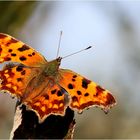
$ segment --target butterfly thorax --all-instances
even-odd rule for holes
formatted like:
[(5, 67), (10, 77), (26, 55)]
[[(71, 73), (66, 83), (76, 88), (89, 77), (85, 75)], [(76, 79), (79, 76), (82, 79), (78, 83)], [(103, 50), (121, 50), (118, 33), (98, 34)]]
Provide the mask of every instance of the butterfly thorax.
[(60, 65), (61, 59), (63, 58), (60, 57), (58, 58), (47, 63), (47, 64), (44, 69), (45, 76), (54, 76), (58, 73), (58, 69)]

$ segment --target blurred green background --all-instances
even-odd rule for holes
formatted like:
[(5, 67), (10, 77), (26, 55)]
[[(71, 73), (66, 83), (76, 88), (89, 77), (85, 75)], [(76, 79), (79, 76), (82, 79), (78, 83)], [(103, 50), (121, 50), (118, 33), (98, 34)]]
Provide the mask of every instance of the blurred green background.
[[(140, 104), (140, 95), (139, 91), (140, 87), (140, 38), (139, 40), (140, 32), (140, 1), (76, 1), (78, 2), (70, 1), (66, 2), (62, 1), (57, 2), (39, 1), (14, 1), (10, 2), (0, 2), (0, 32), (7, 33), (17, 38), (30, 45), (45, 56), (47, 60), (51, 60), (55, 58), (57, 49), (60, 30), (63, 30), (63, 34), (60, 52), (60, 56), (63, 56), (84, 48), (90, 45), (96, 46), (94, 47), (95, 48), (63, 60), (61, 66), (61, 67), (71, 69), (98, 83), (111, 91), (118, 101), (117, 106), (111, 109), (108, 115), (106, 115), (98, 108), (92, 108), (85, 111), (80, 115), (76, 113), (76, 120), (77, 124), (75, 129), (74, 138), (140, 138), (140, 125), (139, 120), (140, 116), (140, 112), (139, 108)], [(0, 139), (9, 138), (10, 133), (13, 124), (14, 112), (16, 100), (11, 99), (9, 95), (0, 94)]]

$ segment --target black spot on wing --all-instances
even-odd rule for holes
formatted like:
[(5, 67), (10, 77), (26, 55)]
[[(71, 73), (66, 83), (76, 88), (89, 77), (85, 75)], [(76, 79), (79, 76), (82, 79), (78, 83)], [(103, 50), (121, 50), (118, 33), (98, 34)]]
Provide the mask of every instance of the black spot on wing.
[(71, 83), (69, 85), (68, 83), (68, 88), (71, 89), (75, 88), (74, 87)]
[(76, 81), (73, 77), (72, 81), (75, 82)]
[(79, 95), (83, 94), (81, 92), (81, 91), (78, 90), (77, 93)]
[(75, 96), (73, 96), (72, 99), (73, 102), (78, 101), (78, 98)]
[(33, 52), (32, 55), (35, 55), (35, 52)]
[(73, 82), (77, 80), (75, 79), (77, 76), (78, 75), (73, 75), (72, 80)]
[(16, 56), (16, 54), (15, 53), (11, 53), (11, 56)]
[(19, 59), (22, 61), (25, 61), (26, 59), (26, 57), (25, 56), (21, 56)]
[(19, 66), (16, 68), (16, 72), (17, 71), (19, 72), (23, 70), (23, 66)]
[(62, 87), (61, 89), (57, 91), (57, 96), (61, 96), (66, 92)]
[(10, 49), (9, 48), (8, 52), (12, 52), (14, 50)]
[(30, 57), (32, 57), (32, 55), (30, 54), (27, 55)]
[(51, 94), (55, 94), (57, 90), (55, 89), (51, 91)]
[(22, 81), (22, 78), (17, 78), (18, 83), (20, 81)]
[(57, 92), (57, 96), (62, 96), (62, 93), (59, 89)]
[(49, 100), (49, 95), (47, 94), (43, 96), (46, 98), (44, 99)]
[(91, 82), (91, 81), (85, 78), (83, 78), (82, 81), (82, 87), (86, 89), (88, 88), (88, 84), (92, 83)]
[(78, 75), (73, 75), (73, 78), (76, 78), (77, 76)]
[(26, 45), (25, 44), (20, 48), (17, 49), (21, 52), (31, 49)]
[(85, 93), (84, 95), (85, 97), (89, 96), (89, 93)]

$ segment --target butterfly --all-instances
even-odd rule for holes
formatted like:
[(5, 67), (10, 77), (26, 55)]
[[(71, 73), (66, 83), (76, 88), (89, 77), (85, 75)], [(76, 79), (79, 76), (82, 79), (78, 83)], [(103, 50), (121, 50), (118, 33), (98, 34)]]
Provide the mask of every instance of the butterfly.
[(35, 111), (39, 118), (39, 122), (43, 122), (48, 116), (52, 114), (59, 115), (63, 116), (67, 107), (69, 107), (73, 110), (77, 110), (78, 112), (82, 112), (83, 110), (88, 108), (92, 106), (96, 106), (101, 108), (105, 111), (107, 111), (116, 104), (116, 101), (112, 94), (107, 90), (106, 90), (94, 82), (84, 77), (79, 74), (67, 69), (63, 69), (59, 67), (61, 63), (62, 57), (59, 57), (49, 62), (39, 53), (31, 47), (16, 39), (6, 34), (0, 33), (0, 63), (3, 63), (7, 61), (12, 62), (5, 65), (0, 72), (0, 77), (1, 81), (0, 88), (1, 91), (10, 93), (13, 97), (17, 97), (18, 100), (23, 104), (25, 104), (28, 109)]

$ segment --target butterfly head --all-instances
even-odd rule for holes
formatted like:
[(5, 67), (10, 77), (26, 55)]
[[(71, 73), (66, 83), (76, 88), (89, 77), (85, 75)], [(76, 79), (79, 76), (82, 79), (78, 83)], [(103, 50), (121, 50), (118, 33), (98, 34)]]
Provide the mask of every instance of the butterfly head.
[(60, 66), (62, 58), (63, 57), (59, 57), (55, 60), (57, 61)]

